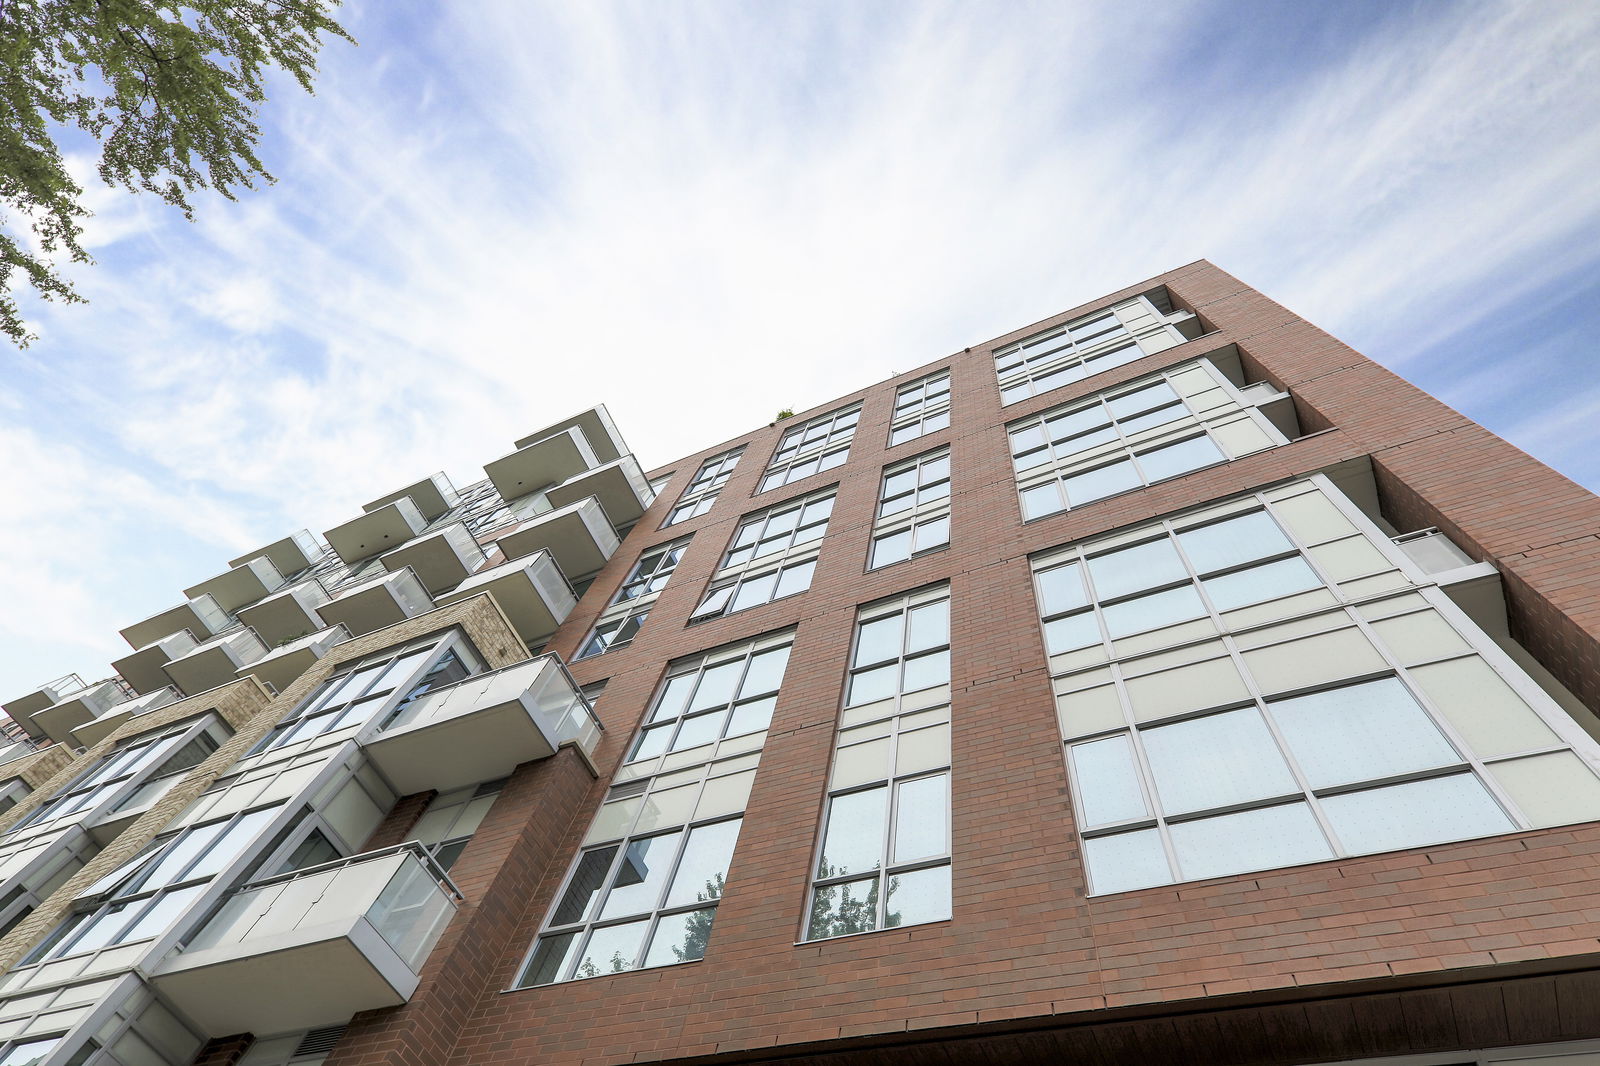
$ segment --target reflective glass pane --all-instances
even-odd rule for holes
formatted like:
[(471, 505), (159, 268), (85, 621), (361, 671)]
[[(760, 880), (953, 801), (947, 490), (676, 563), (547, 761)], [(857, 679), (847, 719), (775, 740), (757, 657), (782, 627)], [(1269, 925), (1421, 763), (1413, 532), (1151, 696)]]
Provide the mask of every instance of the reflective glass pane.
[(1166, 382), (1162, 381), (1131, 392), (1107, 400), (1107, 406), (1113, 416), (1119, 419), (1134, 414), (1177, 401), (1179, 397)]
[(887, 789), (883, 786), (836, 797), (830, 801), (826, 832), (817, 875), (824, 878), (878, 869), (881, 865), (886, 812)]
[(691, 672), (670, 678), (663, 689), (662, 694), (651, 720), (658, 721), (676, 716), (682, 712), (689, 694), (694, 688), (697, 675)]
[(729, 612), (738, 611), (769, 602), (772, 598), (778, 575), (774, 572), (743, 580), (740, 584), (729, 606)]
[(1083, 853), (1090, 875), (1092, 892), (1099, 894), (1127, 891), (1171, 882), (1172, 877), (1158, 831), (1150, 829), (1091, 838), (1083, 840)]
[(1270, 702), (1269, 709), (1313, 789), (1377, 779), (1458, 763), (1462, 760), (1423, 709), (1396, 678), (1391, 678)]
[(1323, 582), (1302, 558), (1296, 556), (1206, 579), (1203, 585), (1217, 610), (1224, 611), (1323, 586)]
[(1467, 773), (1326, 797), (1321, 803), (1334, 830), (1346, 848), (1355, 853), (1378, 852), (1513, 831), (1514, 824), (1474, 775)]
[(1085, 828), (1143, 817), (1149, 814), (1141, 789), (1129, 739), (1125, 734), (1074, 746), (1070, 750), (1079, 792), (1079, 821)]
[(1301, 802), (1178, 823), (1169, 827), (1180, 871), (1185, 878), (1196, 879), (1278, 867), (1333, 858), (1333, 854), (1307, 804)]
[(858, 629), (856, 652), (852, 661), (856, 666), (892, 659), (900, 655), (904, 615), (895, 614), (861, 624)]
[(941, 600), (913, 608), (910, 612), (907, 642), (908, 654), (949, 643), (949, 600)]
[(1188, 409), (1181, 403), (1175, 403), (1120, 421), (1119, 425), (1123, 433), (1130, 435), (1175, 421), (1187, 415)]
[(1144, 589), (1186, 580), (1188, 573), (1170, 541), (1164, 538), (1094, 557), (1087, 562), (1094, 584), (1097, 598), (1102, 602)]
[(619, 849), (616, 845), (586, 851), (578, 862), (565, 893), (551, 920), (551, 925), (564, 925), (583, 920), (602, 889), (605, 877)]
[(773, 595), (774, 599), (798, 593), (808, 589), (815, 567), (815, 562), (806, 562), (796, 566), (786, 567), (781, 573)]
[(815, 888), (808, 925), (808, 939), (819, 939), (873, 930), (877, 927), (878, 877)]
[(921, 464), (919, 476), (919, 483), (925, 486), (937, 481), (948, 479), (950, 472), (950, 461), (948, 455), (928, 460)]
[(896, 809), (893, 863), (903, 863), (948, 854), (949, 777), (946, 773), (899, 783)]
[(1103, 613), (1108, 630), (1113, 639), (1203, 616), (1207, 613), (1198, 594), (1191, 585), (1132, 599), (1104, 608)]
[(575, 951), (578, 933), (567, 933), (540, 939), (537, 947), (518, 981), (520, 987), (536, 986), (551, 983), (558, 980)]
[(899, 670), (899, 664), (894, 662), (887, 665), (866, 670), (852, 675), (850, 679), (847, 705), (852, 706), (873, 702), (896, 695)]
[(1089, 598), (1082, 579), (1081, 565), (1075, 562), (1041, 571), (1037, 578), (1042, 611), (1046, 615), (1051, 615), (1087, 605)]
[(633, 840), (627, 846), (599, 915), (603, 919), (644, 912), (655, 907), (670, 874), (681, 831), (674, 831), (656, 836)]
[(1069, 504), (1076, 506), (1140, 486), (1142, 483), (1132, 463), (1128, 461), (1121, 461), (1068, 477), (1063, 481)]
[(741, 820), (735, 819), (692, 829), (663, 907), (672, 908), (696, 902), (705, 902), (718, 899), (722, 896), (727, 871), (740, 830)]
[(906, 659), (904, 681), (901, 691), (909, 693), (948, 683), (950, 679), (950, 652), (945, 650), (913, 658)]
[(735, 706), (726, 732), (726, 736), (733, 737), (765, 729), (770, 725), (776, 697), (768, 696)]
[(916, 528), (916, 550), (920, 552), (948, 543), (950, 522), (949, 517), (944, 517), (920, 524)]
[(1252, 707), (1144, 730), (1141, 735), (1162, 806), (1168, 814), (1180, 814), (1300, 791), (1258, 710)]
[(631, 755), (629, 761), (653, 757), (664, 752), (672, 734), (673, 726), (669, 724), (649, 729), (642, 733), (637, 746)]
[(786, 645), (759, 653), (751, 657), (748, 668), (739, 689), (739, 698), (747, 698), (758, 694), (776, 691), (781, 683), (791, 648)]
[(1208, 436), (1200, 436), (1147, 452), (1139, 453), (1137, 458), (1148, 480), (1153, 482), (1192, 471), (1224, 460), (1226, 457)]
[[(1104, 410), (1098, 405), (1051, 417), (1045, 421), (1044, 428), (1050, 440), (1060, 442), (1109, 425), (1109, 420)], [(1115, 434), (1108, 434), (1106, 439), (1114, 439)]]
[(1055, 619), (1045, 624), (1045, 636), (1047, 652), (1052, 655), (1092, 645), (1102, 641), (1101, 631), (1092, 611), (1085, 611)]
[(910, 528), (873, 540), (871, 567), (876, 568), (904, 560), (910, 557), (912, 534)]
[(1198, 572), (1204, 573), (1292, 550), (1292, 544), (1269, 515), (1262, 511), (1256, 511), (1239, 517), (1181, 532), (1176, 536)]
[(201, 883), (156, 896), (154, 902), (140, 913), (138, 918), (119, 932), (115, 939), (115, 943), (130, 943), (154, 937), (164, 933), (205, 887)]
[(1024, 490), (1021, 495), (1024, 519), (1032, 519), (1055, 513), (1064, 508), (1058, 484), (1054, 481)]
[(13, 1045), (0, 1060), (0, 1066), (35, 1066), (43, 1061), (48, 1055), (61, 1042), (62, 1036), (55, 1036), (38, 1040), (27, 1040)]
[(648, 920), (594, 929), (572, 975), (573, 979), (582, 979), (627, 971), (635, 968), (641, 942), (648, 926)]
[(725, 713), (719, 709), (707, 713), (686, 717), (671, 745), (671, 750), (679, 751), (713, 742), (720, 736)]
[(691, 711), (728, 704), (733, 699), (735, 687), (744, 671), (744, 659), (737, 659), (705, 669), (688, 708)]
[(884, 927), (889, 928), (945, 920), (951, 918), (951, 874), (949, 865), (889, 875), (886, 893)]
[(680, 914), (664, 916), (659, 920), (644, 962), (644, 966), (655, 966), (694, 961), (704, 957), (717, 909), (713, 907)]

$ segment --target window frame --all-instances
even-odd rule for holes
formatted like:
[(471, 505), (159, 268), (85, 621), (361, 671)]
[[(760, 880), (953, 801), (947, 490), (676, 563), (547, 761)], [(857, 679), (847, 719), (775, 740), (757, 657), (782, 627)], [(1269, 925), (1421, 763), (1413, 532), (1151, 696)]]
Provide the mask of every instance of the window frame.
[[(888, 437), (888, 445), (891, 449), (949, 427), (951, 414), (952, 396), (951, 368), (949, 366), (897, 387), (894, 400)], [(913, 391), (920, 392), (919, 396), (907, 398)]]
[[(762, 606), (808, 591), (837, 499), (838, 483), (743, 516), (734, 532), (717, 571), (712, 575), (698, 603), (689, 616), (691, 625)], [(765, 599), (740, 605), (741, 591), (771, 578)], [(753, 554), (733, 562), (735, 554), (785, 536), (783, 547), (758, 556)], [(764, 535), (774, 521), (794, 513), (794, 526), (774, 537)], [(780, 593), (788, 574), (806, 569), (803, 585)], [(825, 504), (827, 511), (821, 520), (803, 521), (807, 512)], [(798, 539), (806, 529), (815, 532), (804, 540)], [(747, 538), (746, 530), (757, 531)]]
[[(756, 495), (800, 481), (842, 465), (846, 462), (863, 409), (863, 402), (858, 400), (789, 428), (781, 435), (756, 490)], [(814, 461), (816, 465), (811, 471), (802, 469)]]
[[(573, 658), (574, 662), (626, 647), (637, 635), (639, 629), (646, 620), (660, 593), (670, 581), (693, 537), (691, 535), (653, 546), (643, 551), (614, 595), (588, 632)], [(642, 569), (653, 556), (657, 563), (645, 574)], [(612, 635), (622, 632), (632, 623), (624, 639), (618, 640)], [(637, 587), (643, 589), (629, 595), (630, 590)], [(608, 638), (602, 640), (602, 630)]]
[(710, 510), (741, 459), (746, 447), (742, 444), (704, 459), (658, 528), (663, 529), (704, 514)]
[[(881, 474), (872, 533), (868, 546), (866, 571), (874, 571), (948, 548), (950, 543), (953, 490), (953, 473), (949, 446), (945, 445), (885, 467)], [(881, 545), (903, 534), (908, 536), (908, 552), (902, 557), (877, 561)], [(910, 490), (888, 497), (891, 480), (908, 471), (916, 471)], [(910, 496), (910, 506), (887, 514), (882, 510), (891, 500)], [(943, 523), (943, 538), (922, 543), (923, 531)], [(942, 484), (945, 492), (923, 502), (917, 502), (923, 490)], [(924, 482), (923, 475), (927, 468), (941, 461), (944, 465), (943, 473)]]

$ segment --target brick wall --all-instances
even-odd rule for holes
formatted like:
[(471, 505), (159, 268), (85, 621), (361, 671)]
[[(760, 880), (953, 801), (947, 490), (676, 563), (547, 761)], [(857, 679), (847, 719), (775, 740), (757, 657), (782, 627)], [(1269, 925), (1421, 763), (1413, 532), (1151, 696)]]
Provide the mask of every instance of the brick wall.
[[(569, 657), (634, 560), (648, 547), (694, 533), (678, 570), (631, 646), (572, 665), (579, 683), (609, 681), (596, 709), (608, 729), (595, 764), (612, 773), (669, 660), (792, 625), (799, 629), (705, 960), (545, 988), (507, 991), (606, 786), (566, 768), (553, 805), (518, 789), (503, 795), (491, 816), (510, 844), (473, 843), (472, 917), (453, 926), (410, 1005), (361, 1020), (342, 1045), (336, 1063), (634, 1062), (717, 1055), (759, 1060), (771, 1047), (857, 1040), (861, 1045), (1010, 1024), (1062, 1027), (1163, 1003), (1195, 1011), (1219, 996), (1312, 994), (1361, 982), (1422, 984), (1482, 967), (1588, 966), (1600, 948), (1600, 890), (1592, 884), (1600, 827), (1588, 824), (1087, 899), (1027, 561), (1030, 554), (1171, 511), (1362, 457), (1419, 495), (1467, 543), (1501, 566), (1527, 641), (1578, 692), (1595, 692), (1600, 506), (1593, 497), (1203, 261), (818, 407), (803, 418), (863, 398), (863, 412), (847, 466), (752, 497), (782, 426), (753, 431), (742, 461), (709, 514), (662, 531), (656, 528), (703, 457), (727, 449), (726, 441), (671, 465), (674, 476), (550, 646)], [(944, 579), (952, 585), (954, 921), (797, 945), (854, 612), (858, 605)], [(1231, 344), (1294, 396), (1314, 437), (1022, 526), (1003, 423)], [(992, 364), (992, 348), (1162, 283), (1218, 332), (1001, 411)], [(810, 593), (686, 627), (740, 516), (838, 482), (838, 498)], [(948, 443), (952, 454), (952, 543), (948, 550), (871, 573), (863, 573), (882, 466)], [(952, 428), (889, 449), (886, 440), (895, 385), (949, 365), (953, 376)]]

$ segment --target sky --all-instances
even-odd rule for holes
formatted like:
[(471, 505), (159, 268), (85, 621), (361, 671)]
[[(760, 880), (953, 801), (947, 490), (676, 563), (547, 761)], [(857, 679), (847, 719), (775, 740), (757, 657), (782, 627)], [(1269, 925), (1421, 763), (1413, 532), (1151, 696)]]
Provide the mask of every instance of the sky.
[[(193, 224), (158, 201), (89, 185), (91, 266), (70, 270), (88, 306), (24, 305), (40, 337), (28, 350), (0, 350), (0, 487), (12, 508), (0, 528), (0, 698), (9, 701), (64, 673), (100, 679), (127, 649), (116, 630), (181, 602), (181, 590), (226, 569), (226, 560), (304, 527), (318, 532), (358, 514), (361, 503), (442, 469), (461, 486), (532, 430), (604, 401), (646, 469), (748, 431), (786, 407), (801, 410), (1198, 258), (1207, 258), (1591, 489), (1600, 488), (1600, 382), (1593, 338), (1600, 333), (1600, 3), (1514, 2), (819, 3), (643, 2), (396, 4), (354, 0), (339, 16), (360, 44), (328, 43), (314, 97), (280, 80), (262, 114), (262, 157), (279, 180), (231, 201), (201, 196)], [(87, 176), (93, 160), (80, 149), (69, 161)]]

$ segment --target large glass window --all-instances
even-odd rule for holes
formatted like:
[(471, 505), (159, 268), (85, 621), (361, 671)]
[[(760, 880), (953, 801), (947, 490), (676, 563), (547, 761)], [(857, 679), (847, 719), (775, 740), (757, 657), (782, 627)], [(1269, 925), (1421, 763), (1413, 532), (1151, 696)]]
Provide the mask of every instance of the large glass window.
[(1593, 742), (1418, 571), (1410, 573), (1329, 482), (1299, 482), (1037, 559), (1036, 584), (1091, 892), (1104, 893), (1600, 818), (1600, 786)]
[(646, 550), (640, 557), (581, 647), (576, 658), (586, 658), (630, 643), (648, 616), (658, 594), (666, 585), (688, 545), (690, 537)]
[(742, 445), (704, 461), (662, 524), (662, 528), (699, 516), (710, 510), (724, 485), (737, 465), (744, 449)]
[(770, 722), (791, 647), (788, 636), (775, 642), (763, 641), (723, 650), (677, 665), (670, 672), (627, 759), (629, 763), (666, 754), (681, 752), (764, 731)]
[(949, 427), (950, 421), (950, 372), (945, 370), (909, 383), (897, 389), (888, 445), (892, 447)]
[(808, 589), (816, 563), (817, 546), (826, 532), (837, 489), (833, 487), (746, 517), (739, 525), (728, 550), (703, 599), (691, 617), (698, 620), (753, 607)]
[(1272, 423), (1247, 405), (1232, 384), (1209, 360), (1198, 360), (1107, 392), (1035, 415), (1007, 427), (1025, 520), (1038, 518), (1283, 443)]
[(841, 465), (845, 462), (860, 414), (860, 403), (816, 418), (786, 430), (782, 436), (760, 484), (759, 492), (795, 482), (812, 475)]
[(1009, 404), (1071, 383), (1142, 357), (1146, 353), (1115, 311), (1105, 311), (1051, 329), (998, 349), (993, 353), (1003, 404)]
[(816, 862), (804, 938), (817, 939), (947, 919), (951, 913), (950, 858), (949, 593), (943, 586), (863, 609), (859, 615)]
[(342, 668), (294, 709), (251, 751), (252, 755), (311, 740), (338, 730), (364, 724), (383, 711), (385, 721), (392, 720), (412, 701), (428, 691), (451, 684), (483, 670), (483, 662), (465, 639), (455, 634), (442, 639), (435, 635), (368, 657)]
[(884, 473), (868, 566), (871, 570), (948, 546), (950, 534), (950, 463), (948, 447), (888, 467)]

